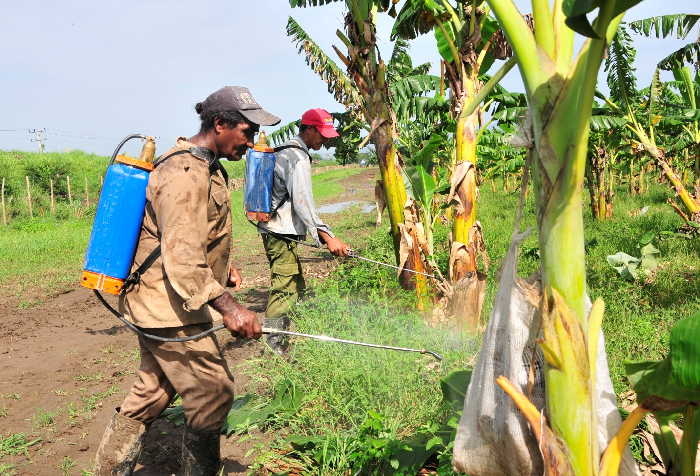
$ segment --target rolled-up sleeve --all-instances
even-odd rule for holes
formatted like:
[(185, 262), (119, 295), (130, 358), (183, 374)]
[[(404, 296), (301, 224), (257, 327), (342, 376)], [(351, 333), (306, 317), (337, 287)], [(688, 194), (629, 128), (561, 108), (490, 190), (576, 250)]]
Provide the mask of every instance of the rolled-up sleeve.
[(322, 231), (333, 237), (335, 236), (330, 229), (319, 217), (313, 197), (311, 175), (311, 169), (309, 160), (306, 157), (297, 161), (291, 172), (292, 180), (288, 182), (288, 191), (291, 199), (294, 212), (303, 222), (316, 243), (320, 245), (320, 240), (318, 235), (318, 231)]
[(224, 287), (216, 280), (207, 259), (209, 183), (210, 177), (208, 165), (204, 162), (188, 155), (182, 155), (168, 160), (159, 171), (156, 192), (153, 197), (152, 204), (161, 234), (161, 255), (165, 273), (168, 281), (178, 295), (184, 300), (183, 307), (186, 311), (196, 311), (209, 301), (222, 295), (225, 291)]

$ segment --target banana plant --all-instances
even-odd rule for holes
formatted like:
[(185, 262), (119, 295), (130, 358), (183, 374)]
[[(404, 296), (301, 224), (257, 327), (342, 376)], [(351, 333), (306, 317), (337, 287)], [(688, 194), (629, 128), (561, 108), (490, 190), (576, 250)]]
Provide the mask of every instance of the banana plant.
[(623, 138), (626, 121), (624, 117), (616, 116), (608, 107), (594, 107), (591, 119), (591, 133), (589, 152), (586, 167), (586, 179), (590, 196), (591, 215), (597, 220), (604, 220), (613, 217), (613, 200), (615, 193), (615, 187), (613, 166), (617, 164), (619, 158), (624, 154), (621, 146), (624, 142)]
[[(700, 314), (678, 321), (673, 327), (670, 336), (670, 349), (668, 354), (663, 360), (655, 361), (627, 362), (625, 368), (628, 378), (637, 395), (638, 407), (632, 411), (618, 433), (613, 439), (603, 455), (603, 464), (608, 468), (608, 472), (603, 474), (615, 475), (620, 459), (620, 449), (624, 447), (638, 424), (648, 413), (653, 413), (659, 422), (660, 432), (653, 435), (659, 449), (667, 476), (695, 476), (695, 464), (700, 433), (700, 415), (696, 414), (700, 402)], [(673, 422), (683, 418), (683, 436), (678, 444), (671, 428)]]
[[(624, 12), (638, 2), (633, 0), (553, 0), (532, 0), (534, 33), (512, 0), (487, 0), (514, 51), (528, 100), (528, 117), (522, 128), (521, 135), (529, 150), (536, 197), (543, 295), (541, 306), (543, 337), (541, 345), (545, 360), (546, 419), (528, 400), (524, 394), (503, 378), (497, 382), (511, 397), (530, 423), (542, 452), (546, 474), (596, 475), (606, 470), (600, 467), (598, 437), (600, 423), (596, 409), (601, 399), (596, 381), (598, 365), (604, 354), (599, 355), (599, 338), (604, 306), (598, 299), (588, 313), (582, 209), (583, 203), (582, 192), (588, 146), (589, 127), (598, 72), (609, 43), (614, 37)], [(574, 55), (574, 31), (587, 37), (578, 54)]]
[[(370, 129), (369, 137), (376, 150), (391, 226), (391, 230), (397, 263), (401, 267), (424, 273), (426, 268), (418, 237), (418, 225), (412, 220), (417, 219), (414, 207), (408, 201), (408, 195), (401, 172), (402, 161), (397, 149), (397, 122), (395, 110), (392, 105), (387, 66), (379, 54), (376, 33), (376, 17), (381, 12), (393, 12), (393, 3), (389, 0), (344, 0), (347, 10), (344, 32), (337, 29), (336, 35), (345, 48), (345, 52), (334, 46), (334, 51), (346, 68), (348, 81), (342, 84), (352, 84), (357, 92), (359, 109)], [(424, 275), (402, 272), (398, 278), (403, 288), (415, 288), (418, 298), (418, 309), (426, 308), (429, 300), (428, 284)], [(314, 64), (314, 56), (320, 56), (318, 51), (313, 51), (307, 47), (307, 41), (299, 31), (293, 31), (287, 30), (306, 55), (308, 64)], [(292, 7), (322, 6), (335, 0), (289, 0)], [(328, 57), (324, 55), (323, 68), (329, 67)], [(410, 87), (426, 83), (418, 81), (403, 86)]]
[(431, 264), (431, 271), (436, 273), (436, 267), (433, 263), (434, 245), (433, 230), (439, 215), (435, 199), (440, 190), (445, 188), (446, 177), (442, 168), (436, 166), (440, 163), (439, 157), (444, 157), (450, 153), (445, 146), (447, 141), (446, 132), (442, 130), (434, 133), (426, 140), (422, 141), (418, 147), (408, 145), (406, 156), (411, 158), (410, 164), (405, 167), (406, 176), (410, 184), (411, 194), (416, 203), (426, 242), (426, 258)]
[(477, 134), (482, 116), (480, 104), (498, 81), (514, 66), (514, 60), (507, 60), (485, 86), (480, 79), (493, 64), (496, 59), (508, 59), (510, 51), (494, 19), (482, 5), (483, 0), (477, 0), (452, 3), (448, 0), (407, 0), (399, 11), (391, 37), (412, 39), (421, 34), (433, 31), (442, 61), (442, 66), (451, 94), (451, 108), (456, 127), (454, 138), (454, 156), (451, 166), (451, 184), (450, 197), (454, 203), (450, 255), (450, 276), (452, 284), (452, 313), (457, 323), (473, 333), (479, 325), (486, 279), (479, 271), (478, 261), (484, 247), (480, 227), (477, 221), (477, 176), (476, 167)]
[(693, 76), (688, 66), (677, 65), (671, 70), (676, 80), (675, 85), (678, 91), (683, 110), (680, 111), (682, 124), (682, 136), (678, 138), (677, 144), (683, 147), (684, 152), (690, 151), (694, 156), (693, 160), (696, 184), (696, 188), (700, 182), (700, 96), (700, 71), (696, 71)]
[(657, 128), (663, 116), (659, 99), (665, 87), (661, 81), (659, 67), (655, 70), (648, 92), (648, 98), (640, 98), (635, 87), (636, 81), (632, 64), (635, 53), (629, 34), (622, 26), (612, 42), (606, 64), (611, 97), (603, 98), (608, 106), (627, 120), (625, 126), (648, 156), (658, 165), (680, 199), (680, 206), (670, 199), (669, 202), (679, 215), (687, 221), (697, 221), (700, 217), (700, 200), (689, 192), (671, 165), (664, 149), (659, 146)]
[(480, 133), (477, 151), (481, 164), (480, 169), (483, 173), (484, 179), (491, 182), (492, 190), (496, 192), (496, 177), (502, 178), (503, 192), (510, 192), (508, 184), (513, 181), (522, 173), (525, 163), (525, 151), (521, 148), (512, 147), (508, 140), (515, 131), (514, 126), (507, 124), (500, 124), (495, 127), (487, 129)]
[[(695, 27), (700, 24), (700, 14), (675, 14), (647, 18), (629, 23), (631, 29), (638, 34), (648, 37), (666, 38), (672, 35), (679, 39), (694, 38), (694, 40), (683, 46), (666, 57), (658, 63), (659, 68), (672, 71), (676, 80), (682, 83), (681, 93), (688, 109), (697, 111), (700, 100), (698, 88), (698, 73), (697, 66), (700, 62), (700, 28)], [(683, 128), (687, 138), (692, 146), (692, 152), (695, 156), (695, 171), (696, 185), (700, 184), (700, 130), (697, 117), (691, 124)], [(696, 64), (696, 71), (695, 78), (691, 80), (691, 71), (686, 64)], [(686, 111), (685, 116), (689, 116)]]

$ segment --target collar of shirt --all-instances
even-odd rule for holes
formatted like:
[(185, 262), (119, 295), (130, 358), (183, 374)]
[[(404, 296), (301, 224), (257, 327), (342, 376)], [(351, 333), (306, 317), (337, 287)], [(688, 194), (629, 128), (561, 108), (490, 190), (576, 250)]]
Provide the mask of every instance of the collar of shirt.
[(190, 151), (194, 156), (207, 162), (210, 168), (210, 173), (214, 174), (218, 170), (220, 170), (225, 182), (228, 183), (228, 174), (216, 156), (211, 150), (197, 145), (191, 142), (184, 136), (179, 136), (176, 141), (176, 147), (190, 149)]
[(176, 141), (176, 145), (177, 147), (188, 148), (197, 147), (195, 144), (190, 142), (187, 138), (183, 136), (179, 136)]
[(308, 147), (305, 143), (301, 137), (302, 136), (297, 135), (297, 136), (291, 139), (291, 141), (293, 141), (297, 143), (299, 145), (308, 153)]

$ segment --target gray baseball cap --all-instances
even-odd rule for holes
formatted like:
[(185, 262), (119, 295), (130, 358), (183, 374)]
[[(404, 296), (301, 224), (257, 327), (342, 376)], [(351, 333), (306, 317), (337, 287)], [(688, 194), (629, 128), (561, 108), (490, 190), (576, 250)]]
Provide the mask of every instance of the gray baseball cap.
[(247, 119), (253, 123), (262, 126), (270, 126), (278, 124), (282, 119), (266, 111), (256, 102), (248, 88), (237, 86), (226, 86), (210, 94), (202, 103), (203, 108), (202, 113), (210, 112), (238, 111)]

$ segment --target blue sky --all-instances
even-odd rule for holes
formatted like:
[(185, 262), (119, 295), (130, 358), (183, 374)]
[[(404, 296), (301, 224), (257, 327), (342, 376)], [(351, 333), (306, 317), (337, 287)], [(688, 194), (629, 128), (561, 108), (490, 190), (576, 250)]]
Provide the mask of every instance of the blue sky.
[[(45, 128), (47, 132), (46, 151), (77, 149), (108, 155), (121, 137), (135, 131), (158, 136), (159, 152), (168, 148), (178, 135), (192, 135), (199, 127), (193, 105), (223, 85), (246, 85), (261, 105), (289, 123), (310, 107), (322, 107), (334, 112), (342, 109), (327, 92), (324, 83), (311, 72), (284, 32), (288, 16), (293, 15), (316, 42), (329, 52), (331, 44), (338, 44), (334, 31), (343, 25), (343, 2), (318, 8), (291, 9), (286, 0), (206, 0), (192, 1), (140, 0), (67, 0), (59, 2), (5, 2), (0, 24), (0, 149), (36, 150), (38, 144), (31, 142), (27, 129)], [(637, 65), (640, 86), (648, 83), (656, 62), (681, 45), (679, 40), (648, 40), (635, 37), (638, 50)], [(629, 12), (626, 20), (679, 12), (699, 13), (698, 0), (646, 0)], [(437, 69), (438, 58), (432, 34), (414, 41), (411, 48), (416, 64), (430, 60)], [(380, 48), (387, 57), (392, 47), (388, 39), (392, 19), (385, 15), (379, 21)], [(515, 70), (502, 82), (507, 89), (523, 90)], [(526, 13), (529, 2), (515, 1)]]

